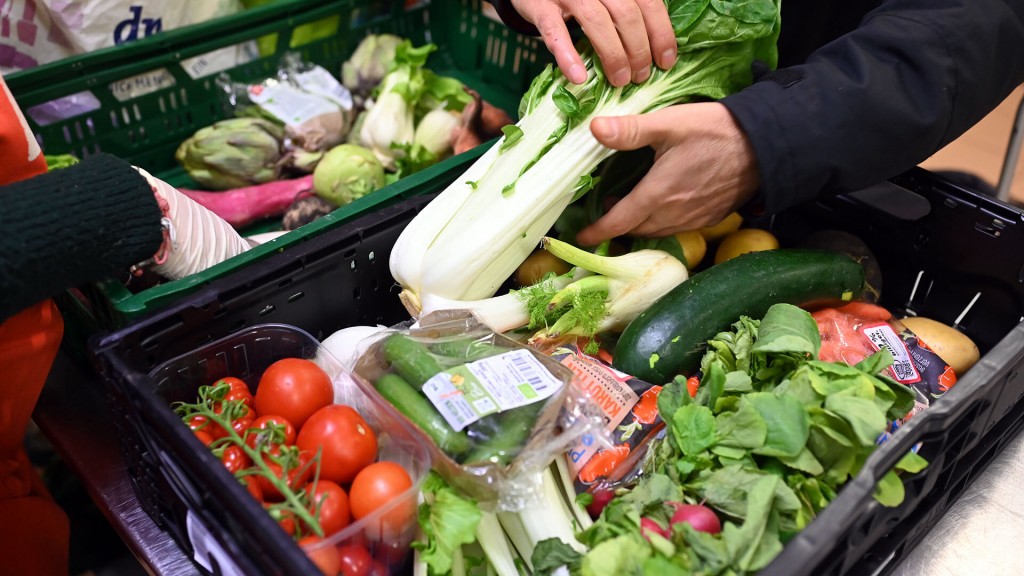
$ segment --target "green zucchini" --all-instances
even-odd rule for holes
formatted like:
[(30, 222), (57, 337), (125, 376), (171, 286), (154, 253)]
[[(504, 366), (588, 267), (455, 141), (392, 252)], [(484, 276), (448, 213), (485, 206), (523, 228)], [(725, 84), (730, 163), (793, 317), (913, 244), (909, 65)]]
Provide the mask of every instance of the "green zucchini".
[(781, 249), (749, 253), (716, 265), (693, 276), (660, 298), (626, 327), (616, 345), (613, 367), (653, 384), (664, 384), (680, 374), (689, 375), (698, 368), (707, 341), (743, 316), (761, 319), (770, 306), (777, 303), (803, 305), (819, 301), (850, 301), (859, 295), (865, 282), (862, 266), (843, 254), (821, 250)]

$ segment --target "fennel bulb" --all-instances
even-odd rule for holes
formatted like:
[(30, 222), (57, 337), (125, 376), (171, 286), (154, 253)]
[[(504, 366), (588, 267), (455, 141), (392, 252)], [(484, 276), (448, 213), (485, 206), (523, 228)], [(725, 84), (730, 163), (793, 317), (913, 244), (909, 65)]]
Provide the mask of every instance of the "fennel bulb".
[(617, 88), (608, 83), (593, 50), (586, 46), (582, 52), (589, 76), (583, 85), (572, 85), (559, 70), (549, 67), (536, 78), (520, 104), (521, 121), (504, 131), (506, 135), (422, 211), (410, 224), (397, 241), (390, 259), (391, 274), (407, 293), (403, 301), (414, 303), (436, 296), (456, 300), (476, 300), (490, 297), (537, 245), (573, 198), (589, 189), (593, 169), (613, 152), (599, 143), (590, 132), (589, 121), (592, 117), (640, 114), (691, 100), (721, 98), (751, 83), (751, 65), (756, 58), (774, 68), (779, 24), (779, 0), (665, 0), (676, 34), (681, 56), (671, 70), (654, 69), (647, 82)]

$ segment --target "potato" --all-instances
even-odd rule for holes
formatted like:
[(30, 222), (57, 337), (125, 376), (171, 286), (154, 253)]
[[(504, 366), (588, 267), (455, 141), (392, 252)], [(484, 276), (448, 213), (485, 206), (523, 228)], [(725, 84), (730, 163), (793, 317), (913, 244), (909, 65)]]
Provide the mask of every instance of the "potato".
[(738, 230), (742, 224), (742, 216), (736, 212), (733, 212), (728, 215), (720, 222), (712, 226), (699, 229), (699, 231), (708, 244), (716, 242), (729, 234)]
[(687, 231), (675, 234), (675, 238), (679, 243), (686, 259), (687, 268), (692, 270), (698, 266), (706, 254), (707, 246), (706, 240), (699, 231)]
[(538, 249), (531, 254), (517, 269), (515, 273), (516, 282), (523, 287), (535, 284), (541, 280), (544, 276), (550, 272), (560, 275), (568, 272), (570, 268), (569, 264), (558, 258), (547, 251), (542, 249)]
[(760, 251), (778, 249), (780, 245), (776, 237), (767, 231), (753, 228), (748, 228), (735, 231), (724, 238), (716, 251), (714, 262), (718, 264), (746, 253)]
[(949, 365), (958, 376), (962, 375), (980, 359), (980, 353), (976, 344), (967, 336), (953, 327), (925, 317), (907, 317), (899, 321), (911, 331)]

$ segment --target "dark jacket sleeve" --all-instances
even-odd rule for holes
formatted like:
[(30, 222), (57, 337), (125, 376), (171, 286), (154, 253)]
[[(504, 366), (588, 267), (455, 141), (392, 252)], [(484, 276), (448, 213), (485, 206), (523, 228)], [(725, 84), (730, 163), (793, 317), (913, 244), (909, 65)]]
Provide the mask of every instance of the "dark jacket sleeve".
[(126, 162), (109, 155), (94, 155), (71, 167), (56, 170), (0, 188), (0, 258), (0, 322), (29, 306), (69, 288), (128, 272), (128, 267), (154, 256), (162, 242), (161, 212), (149, 183)]
[(978, 122), (1024, 80), (1024, 0), (889, 0), (866, 16), (860, 27), (815, 51), (804, 64), (768, 73), (752, 86), (722, 100), (751, 140), (762, 177), (761, 199), (767, 212), (775, 212), (826, 191), (847, 191), (876, 183), (913, 167)]
[(528, 36), (539, 36), (539, 32), (535, 26), (524, 19), (516, 10), (512, 4), (511, 0), (491, 0), (491, 3), (504, 24), (515, 31)]

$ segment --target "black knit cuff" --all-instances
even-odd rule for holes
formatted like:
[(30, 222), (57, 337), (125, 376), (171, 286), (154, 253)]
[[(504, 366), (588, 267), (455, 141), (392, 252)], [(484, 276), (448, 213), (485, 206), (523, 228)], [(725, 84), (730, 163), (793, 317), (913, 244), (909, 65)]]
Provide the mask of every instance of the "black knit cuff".
[(528, 36), (541, 36), (538, 30), (535, 26), (524, 19), (513, 6), (511, 0), (490, 0), (493, 6), (504, 24), (515, 31)]
[(0, 239), (0, 320), (65, 289), (117, 275), (126, 274), (129, 266), (152, 257), (162, 244), (161, 212), (149, 182), (126, 162), (110, 155), (101, 154), (88, 157), (77, 165), (53, 171), (0, 188), (0, 226), (5, 232)]

